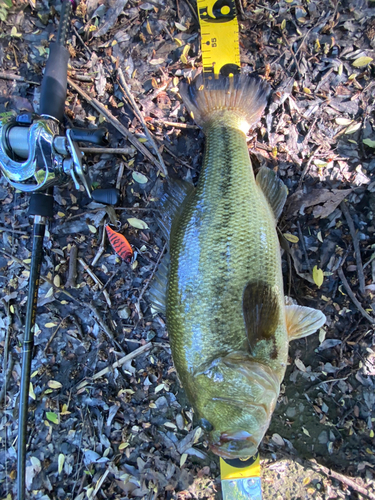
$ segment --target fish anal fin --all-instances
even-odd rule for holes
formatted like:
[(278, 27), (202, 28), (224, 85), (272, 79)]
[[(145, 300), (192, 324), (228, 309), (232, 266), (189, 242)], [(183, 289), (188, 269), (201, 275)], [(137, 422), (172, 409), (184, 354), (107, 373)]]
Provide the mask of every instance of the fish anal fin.
[(150, 286), (148, 292), (149, 299), (154, 310), (165, 315), (166, 313), (166, 301), (167, 285), (169, 269), (170, 261), (170, 256), (167, 252), (162, 258), (160, 262), (157, 270), (153, 278)]
[[(280, 307), (277, 295), (270, 285), (261, 281), (256, 281), (248, 284), (245, 288), (243, 295), (243, 303), (242, 301), (244, 319), (250, 348), (253, 349), (258, 342), (262, 340), (271, 340), (274, 336), (278, 324)], [(277, 351), (274, 355), (276, 358)]]
[(289, 340), (299, 339), (312, 334), (324, 325), (326, 318), (324, 314), (320, 311), (312, 308), (295, 305), (290, 305), (285, 307), (286, 315), (286, 322)]
[(186, 199), (194, 190), (194, 186), (187, 181), (179, 180), (173, 180), (168, 183), (168, 186), (159, 203), (160, 216), (158, 218), (158, 224), (166, 240), (169, 241), (173, 221), (178, 217), (181, 212), (183, 204)]
[(277, 221), (281, 214), (286, 200), (287, 194), (287, 189), (285, 185), (282, 180), (278, 178), (274, 171), (266, 167), (262, 167), (259, 171), (256, 177), (256, 181), (258, 185), (261, 189), (267, 200), (274, 214), (276, 221)]

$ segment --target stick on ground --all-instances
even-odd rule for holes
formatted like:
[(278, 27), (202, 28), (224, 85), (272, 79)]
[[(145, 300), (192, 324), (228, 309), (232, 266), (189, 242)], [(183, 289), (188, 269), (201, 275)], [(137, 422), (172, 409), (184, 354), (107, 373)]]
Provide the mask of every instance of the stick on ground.
[(131, 133), (128, 130), (125, 126), (121, 124), (117, 118), (102, 104), (96, 99), (91, 97), (85, 92), (74, 82), (68, 77), (67, 81), (72, 88), (91, 105), (94, 109), (105, 117), (108, 122), (112, 125), (132, 144), (150, 161), (160, 170), (162, 170), (161, 165), (145, 146)]
[(140, 121), (143, 127), (146, 136), (148, 140), (152, 145), (161, 165), (161, 169), (164, 175), (168, 177), (168, 172), (162, 157), (155, 142), (152, 137), (149, 131), (146, 123), (139, 108), (134, 99), (127, 84), (124, 76), (122, 71), (119, 67), (117, 71), (120, 83), (120, 87), (123, 92), (126, 96), (131, 104), (136, 115)]
[(341, 266), (338, 270), (338, 272), (339, 276), (350, 298), (364, 317), (372, 324), (374, 324), (375, 323), (375, 319), (372, 318), (363, 308), (361, 304), (355, 296), (352, 290), (351, 289), (342, 269), (342, 267)]
[(341, 201), (340, 207), (346, 219), (352, 237), (357, 267), (357, 271), (359, 283), (359, 288), (362, 295), (365, 295), (365, 280), (363, 268), (359, 243), (358, 237), (355, 229), (353, 221), (346, 203), (345, 201)]
[(150, 342), (136, 349), (130, 353), (121, 358), (110, 366), (106, 367), (95, 374), (89, 379), (84, 380), (77, 386), (77, 390), (81, 389), (87, 385), (92, 381), (96, 380), (102, 377), (111, 371), (121, 366), (128, 361), (133, 359), (139, 355), (147, 351), (154, 345)]

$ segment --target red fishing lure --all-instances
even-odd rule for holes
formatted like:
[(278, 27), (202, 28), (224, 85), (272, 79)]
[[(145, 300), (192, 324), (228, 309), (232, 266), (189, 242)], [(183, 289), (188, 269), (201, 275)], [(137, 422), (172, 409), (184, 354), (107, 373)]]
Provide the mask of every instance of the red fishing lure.
[(121, 258), (127, 262), (130, 262), (133, 256), (133, 250), (131, 246), (127, 240), (124, 236), (116, 232), (108, 225), (106, 225), (105, 228), (107, 232), (108, 237), (112, 247), (115, 251)]

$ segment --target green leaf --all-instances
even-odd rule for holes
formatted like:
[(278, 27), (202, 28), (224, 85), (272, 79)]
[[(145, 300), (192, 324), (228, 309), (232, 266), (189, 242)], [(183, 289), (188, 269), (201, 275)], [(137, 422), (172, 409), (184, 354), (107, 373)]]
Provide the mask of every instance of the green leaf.
[(52, 412), (46, 412), (46, 418), (51, 422), (55, 424), (58, 424), (59, 422), (59, 417), (56, 413)]
[(375, 148), (375, 141), (370, 139), (363, 139), (363, 143), (368, 146), (372, 148)]
[(314, 266), (312, 276), (314, 281), (316, 285), (320, 288), (323, 283), (324, 279), (324, 275), (323, 271), (316, 266)]
[(144, 184), (148, 182), (148, 178), (143, 174), (139, 172), (133, 171), (132, 174), (133, 179), (140, 184)]
[(352, 64), (354, 67), (358, 68), (366, 66), (371, 62), (373, 61), (373, 58), (365, 56), (362, 56), (355, 60)]

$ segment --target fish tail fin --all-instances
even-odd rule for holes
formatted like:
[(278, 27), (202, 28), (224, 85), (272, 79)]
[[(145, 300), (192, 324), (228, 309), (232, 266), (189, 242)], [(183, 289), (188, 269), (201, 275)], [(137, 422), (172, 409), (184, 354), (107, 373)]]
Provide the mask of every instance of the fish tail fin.
[(243, 126), (240, 127), (247, 132), (259, 120), (264, 109), (267, 104), (269, 94), (271, 89), (268, 83), (257, 77), (250, 77), (246, 75), (235, 75), (231, 77), (226, 77), (220, 76), (218, 79), (206, 80), (201, 73), (190, 86), (184, 82), (180, 85), (180, 94), (189, 112), (195, 121), (199, 126), (203, 127), (217, 118), (219, 114), (225, 111), (230, 111), (242, 118)]

